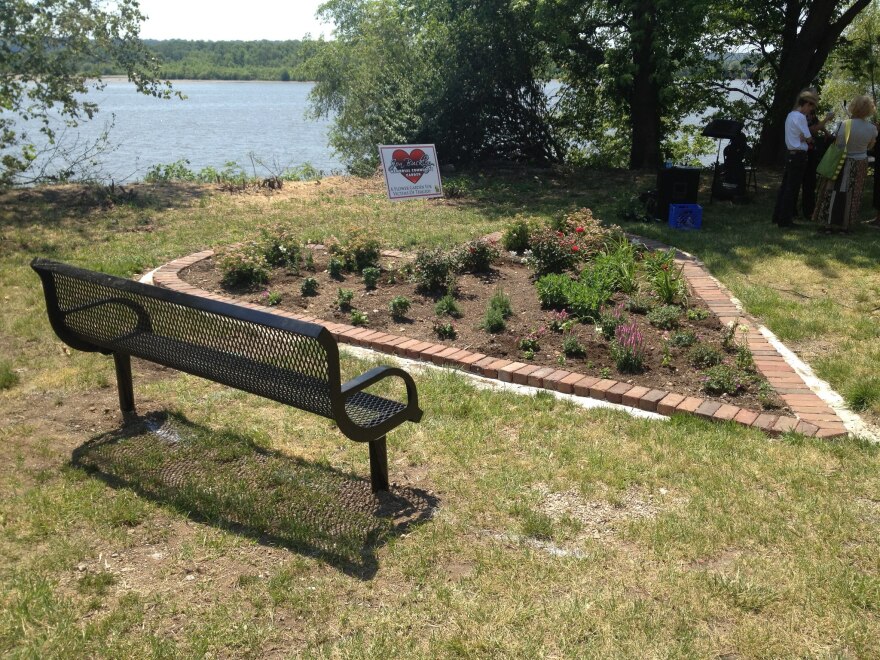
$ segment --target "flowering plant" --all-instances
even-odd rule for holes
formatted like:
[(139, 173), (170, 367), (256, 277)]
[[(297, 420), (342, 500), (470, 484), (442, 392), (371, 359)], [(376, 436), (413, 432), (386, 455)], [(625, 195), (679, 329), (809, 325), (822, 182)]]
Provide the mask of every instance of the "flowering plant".
[(617, 326), (611, 347), (611, 354), (619, 371), (623, 373), (635, 373), (641, 371), (643, 367), (646, 351), (644, 336), (634, 321)]

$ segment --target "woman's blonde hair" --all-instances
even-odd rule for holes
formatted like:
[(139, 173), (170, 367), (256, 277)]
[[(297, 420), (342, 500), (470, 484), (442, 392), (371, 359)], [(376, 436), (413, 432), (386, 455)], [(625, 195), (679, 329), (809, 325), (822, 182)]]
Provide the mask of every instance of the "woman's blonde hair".
[(875, 106), (873, 101), (869, 96), (863, 95), (858, 95), (849, 104), (847, 109), (851, 117), (863, 119), (871, 115), (875, 110)]

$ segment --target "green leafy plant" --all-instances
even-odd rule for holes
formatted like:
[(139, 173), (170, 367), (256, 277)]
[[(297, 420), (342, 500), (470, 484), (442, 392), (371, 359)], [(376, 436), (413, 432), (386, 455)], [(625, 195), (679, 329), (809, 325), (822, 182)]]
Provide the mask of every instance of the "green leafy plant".
[(685, 302), (687, 298), (687, 289), (684, 278), (682, 275), (683, 265), (678, 269), (673, 266), (670, 267), (663, 264), (659, 270), (654, 274), (651, 280), (655, 292), (659, 300), (665, 304), (670, 305), (676, 302)]
[(267, 283), (269, 279), (269, 266), (259, 247), (252, 242), (244, 245), (231, 248), (220, 255), (218, 264), (222, 275), (222, 285), (230, 287), (253, 287)]
[(688, 330), (673, 332), (668, 342), (671, 346), (680, 348), (692, 346), (697, 340), (696, 334), (692, 331)]
[(547, 330), (543, 327), (533, 331), (519, 340), (518, 345), (520, 349), (525, 352), (537, 353), (540, 349), (540, 340)]
[(488, 303), (489, 307), (499, 310), (504, 319), (508, 319), (513, 313), (509, 296), (501, 288), (497, 288), (493, 293)]
[(331, 253), (337, 255), (342, 261), (345, 269), (351, 272), (361, 272), (368, 267), (377, 267), (381, 252), (381, 245), (377, 238), (372, 237), (366, 229), (358, 227), (348, 228), (345, 238), (342, 242), (333, 241), (327, 246)]
[(527, 262), (538, 276), (553, 273), (560, 274), (570, 270), (581, 260), (580, 247), (574, 237), (559, 231), (544, 228), (534, 232), (529, 238), (530, 250)]
[(728, 394), (733, 395), (746, 388), (736, 369), (724, 364), (719, 364), (706, 369), (702, 378), (702, 388), (706, 393), (714, 395)]
[(485, 317), (480, 326), (489, 333), (496, 334), (505, 330), (506, 326), (506, 320), (501, 310), (490, 305), (487, 309)]
[(263, 302), (268, 306), (275, 306), (281, 303), (282, 297), (280, 293), (276, 291), (264, 291), (263, 294)]
[(311, 249), (306, 249), (303, 264), (304, 269), (310, 272), (315, 272), (315, 268), (313, 250)]
[(665, 305), (651, 309), (647, 314), (647, 318), (650, 324), (660, 329), (669, 330), (677, 328), (680, 322), (681, 308), (674, 305)]
[(488, 272), (491, 268), (491, 265), (499, 258), (499, 252), (495, 242), (484, 238), (480, 238), (470, 241), (457, 249), (454, 259), (459, 272), (482, 273)]
[(404, 296), (396, 296), (389, 301), (389, 306), (392, 317), (396, 318), (400, 318), (404, 317), (411, 307), (411, 303), (410, 299)]
[(562, 309), (562, 310), (551, 312), (547, 326), (552, 332), (562, 332), (571, 327), (573, 320), (570, 315), (566, 310)]
[(574, 281), (568, 274), (548, 274), (539, 278), (536, 283), (536, 289), (539, 300), (543, 308), (556, 309), (560, 309), (565, 308), (568, 303), (570, 293), (574, 285)]
[(354, 297), (354, 290), (339, 288), (337, 294), (336, 303), (339, 309), (343, 311), (349, 309)]
[(291, 227), (279, 224), (267, 229), (262, 229), (260, 243), (262, 247), (264, 257), (269, 265), (273, 267), (286, 267), (294, 270), (298, 269), (301, 257), (301, 244), (298, 233)]
[(451, 320), (436, 320), (433, 325), (433, 331), (438, 338), (445, 340), (454, 340), (457, 336), (457, 331), (454, 324)]
[(735, 363), (738, 369), (745, 371), (749, 371), (754, 369), (754, 361), (752, 352), (746, 344), (742, 344), (737, 347), (735, 359)]
[(352, 310), (350, 314), (350, 323), (354, 326), (366, 326), (368, 323), (368, 315), (360, 310)]
[(586, 349), (576, 336), (569, 334), (563, 338), (562, 346), (562, 350), (565, 356), (570, 357), (582, 357), (586, 355)]
[(736, 339), (736, 334), (738, 327), (738, 323), (735, 321), (731, 321), (726, 323), (721, 332), (721, 343), (723, 348), (728, 351), (735, 350), (737, 346)]
[(308, 277), (303, 280), (300, 289), (303, 296), (314, 296), (318, 294), (319, 284), (316, 278), (312, 277)]
[(343, 278), (344, 264), (342, 260), (336, 257), (331, 257), (328, 263), (327, 273), (334, 279), (339, 280)]
[(418, 250), (413, 263), (413, 280), (418, 290), (428, 292), (447, 289), (457, 270), (457, 266), (454, 255), (438, 248), (427, 250)]
[(597, 322), (597, 327), (602, 337), (609, 341), (615, 337), (616, 329), (626, 321), (623, 311), (624, 307), (623, 302), (611, 309), (602, 308)]
[(455, 318), (459, 318), (461, 315), (461, 311), (455, 299), (452, 295), (446, 294), (435, 304), (434, 310), (436, 315), (441, 316), (449, 316)]
[(694, 321), (698, 321), (706, 319), (709, 315), (709, 311), (703, 308), (688, 308), (686, 315), (688, 320)]
[(376, 267), (370, 266), (363, 269), (362, 273), (365, 286), (368, 289), (375, 289), (379, 280), (382, 271)]
[(535, 229), (535, 223), (529, 219), (518, 217), (512, 220), (506, 227), (502, 235), (502, 244), (505, 250), (519, 254), (523, 254), (530, 246), (529, 239), (530, 235)]
[(710, 345), (703, 343), (697, 343), (691, 349), (688, 354), (688, 359), (691, 365), (699, 369), (703, 369), (718, 365), (723, 362), (724, 356), (720, 350)]
[(656, 306), (655, 299), (649, 295), (639, 292), (634, 292), (629, 297), (625, 303), (625, 309), (631, 313), (640, 314), (646, 314)]

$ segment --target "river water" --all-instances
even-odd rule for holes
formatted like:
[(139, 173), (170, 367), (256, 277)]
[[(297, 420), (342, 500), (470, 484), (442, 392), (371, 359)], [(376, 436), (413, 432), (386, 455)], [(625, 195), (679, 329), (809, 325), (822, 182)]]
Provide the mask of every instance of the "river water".
[[(91, 121), (84, 121), (75, 129), (62, 130), (61, 144), (67, 145), (92, 143), (112, 121), (108, 137), (114, 151), (99, 155), (95, 169), (104, 178), (121, 182), (141, 179), (151, 166), (186, 159), (194, 172), (209, 166), (221, 169), (229, 161), (236, 162), (252, 174), (251, 155), (261, 160), (276, 172), (308, 163), (326, 173), (343, 170), (343, 166), (328, 147), (327, 136), (331, 121), (307, 119), (308, 97), (314, 83), (300, 82), (175, 81), (172, 86), (188, 98), (164, 100), (138, 94), (132, 83), (111, 79), (103, 90), (90, 92), (87, 98), (99, 105), (100, 110)], [(257, 175), (268, 176), (271, 172), (257, 166)]]

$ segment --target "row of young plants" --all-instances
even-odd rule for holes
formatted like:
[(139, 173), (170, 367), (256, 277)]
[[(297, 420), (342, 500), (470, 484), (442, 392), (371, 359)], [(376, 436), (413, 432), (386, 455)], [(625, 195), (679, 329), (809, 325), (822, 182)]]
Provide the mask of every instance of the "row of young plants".
[[(549, 315), (546, 322), (517, 341), (523, 359), (535, 359), (548, 332), (561, 334), (560, 365), (569, 359), (585, 359), (587, 352), (574, 330), (578, 324), (592, 325), (609, 344), (610, 355), (619, 374), (636, 374), (644, 371), (648, 347), (641, 321), (664, 332), (662, 366), (672, 366), (672, 355), (687, 351), (686, 360), (698, 373), (707, 394), (735, 394), (751, 389), (770, 400), (772, 392), (755, 370), (746, 344), (736, 345), (735, 334), (722, 350), (701, 340), (690, 330), (678, 330), (683, 320), (696, 321), (706, 318), (706, 310), (690, 306), (687, 287), (672, 250), (649, 252), (631, 243), (618, 228), (603, 228), (586, 209), (568, 215), (552, 226), (541, 226), (515, 219), (501, 237), (504, 247), (519, 247), (510, 251), (534, 270), (537, 297)], [(419, 249), (413, 261), (394, 271), (384, 270), (385, 282), (409, 281), (419, 293), (439, 295), (433, 331), (440, 340), (455, 340), (461, 312), (456, 299), (458, 277), (465, 273), (487, 273), (501, 255), (495, 243), (481, 237), (450, 249)], [(300, 244), (294, 234), (282, 226), (263, 231), (258, 240), (229, 249), (219, 258), (225, 286), (251, 288), (267, 284), (272, 268), (282, 267), (293, 273), (315, 270), (313, 251)], [(361, 274), (366, 290), (377, 288), (384, 273), (379, 264), (381, 244), (363, 230), (353, 229), (341, 241), (332, 236), (324, 242), (330, 256), (326, 272), (342, 283), (345, 274)], [(478, 326), (489, 334), (503, 333), (513, 312), (504, 290), (496, 289)], [(351, 325), (364, 326), (370, 322), (366, 312), (352, 308), (354, 290), (339, 287), (335, 303), (341, 312), (348, 313)], [(388, 303), (391, 317), (404, 320), (413, 302), (405, 296), (397, 296)], [(301, 284), (302, 296), (317, 296), (319, 282), (307, 273)], [(266, 305), (278, 304), (281, 296), (268, 290), (263, 293)]]

